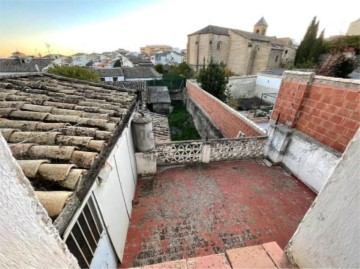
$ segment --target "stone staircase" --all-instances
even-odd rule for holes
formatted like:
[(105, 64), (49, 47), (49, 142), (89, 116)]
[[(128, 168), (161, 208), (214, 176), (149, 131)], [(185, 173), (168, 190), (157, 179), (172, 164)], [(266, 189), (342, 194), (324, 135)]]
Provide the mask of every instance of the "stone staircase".
[(276, 242), (265, 243), (265, 244), (228, 250), (224, 253), (179, 260), (166, 262), (157, 264), (133, 268), (130, 269), (200, 269), (207, 268), (220, 269), (243, 268), (297, 268), (288, 261), (286, 256), (283, 251)]

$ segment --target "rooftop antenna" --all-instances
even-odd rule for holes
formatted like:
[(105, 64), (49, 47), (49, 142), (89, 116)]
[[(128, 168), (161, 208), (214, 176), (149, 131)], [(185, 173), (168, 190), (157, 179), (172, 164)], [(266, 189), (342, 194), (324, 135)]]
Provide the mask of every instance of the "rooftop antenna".
[(45, 43), (45, 44), (47, 48), (49, 56), (51, 54), (50, 50), (51, 46), (49, 43)]

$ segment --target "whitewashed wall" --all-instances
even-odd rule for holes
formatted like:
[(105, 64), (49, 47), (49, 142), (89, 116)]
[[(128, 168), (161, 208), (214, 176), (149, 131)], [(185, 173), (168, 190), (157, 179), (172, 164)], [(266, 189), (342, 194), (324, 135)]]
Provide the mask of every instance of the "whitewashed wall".
[(21, 168), (17, 165), (16, 161), (12, 156), (6, 142), (0, 134), (0, 177), (1, 181), (0, 196), (0, 259), (2, 268), (79, 268), (76, 260), (69, 252), (65, 244), (61, 239), (46, 212), (37, 199), (29, 182), (22, 172)]
[(135, 191), (137, 179), (137, 174), (134, 147), (131, 128), (126, 127), (107, 160), (107, 164), (110, 168), (110, 172), (105, 181), (97, 185), (94, 189), (95, 196), (98, 202), (110, 238), (120, 261), (122, 261), (125, 245), (126, 238), (132, 210), (132, 202)]
[[(259, 98), (261, 98), (262, 94), (267, 93), (267, 94), (272, 93), (276, 93), (276, 95), (279, 91), (282, 79), (282, 77), (280, 76), (266, 75), (259, 73), (256, 78), (255, 95)], [(274, 104), (276, 100), (276, 96), (272, 97), (267, 96), (263, 96), (263, 100), (268, 103), (273, 104)]]
[(282, 163), (297, 177), (313, 190), (318, 193), (324, 185), (336, 166), (340, 158), (340, 154), (321, 143), (295, 130), (286, 127), (282, 125), (275, 125), (272, 121), (268, 130), (268, 141), (265, 147), (265, 154), (269, 159), (275, 163)]
[(360, 168), (360, 156), (359, 152), (360, 146), (360, 132), (359, 130), (348, 146), (341, 159), (322, 190), (305, 216), (287, 247), (286, 251), (289, 257), (301, 268), (360, 268), (360, 204), (360, 186), (359, 182)]

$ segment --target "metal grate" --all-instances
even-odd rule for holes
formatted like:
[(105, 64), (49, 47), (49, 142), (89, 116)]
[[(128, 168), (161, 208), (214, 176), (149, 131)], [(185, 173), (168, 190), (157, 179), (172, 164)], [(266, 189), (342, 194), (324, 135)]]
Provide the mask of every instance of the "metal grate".
[(72, 228), (65, 241), (68, 247), (72, 254), (76, 257), (81, 268), (89, 268), (97, 246), (104, 228), (103, 222), (100, 215), (97, 204), (94, 197), (94, 193), (91, 193), (88, 200), (82, 209), (77, 219), (74, 223)]

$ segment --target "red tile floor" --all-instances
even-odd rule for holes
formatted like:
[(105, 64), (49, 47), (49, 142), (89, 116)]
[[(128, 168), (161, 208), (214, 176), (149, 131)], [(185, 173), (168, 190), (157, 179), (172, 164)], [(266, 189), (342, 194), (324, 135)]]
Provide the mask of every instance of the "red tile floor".
[(134, 205), (126, 245), (122, 268), (152, 264), (198, 256), (203, 256), (218, 253), (222, 253), (229, 249), (261, 244), (266, 242), (275, 241), (284, 248), (316, 196), (311, 190), (278, 166), (266, 167), (261, 161), (249, 160), (225, 162), (169, 168), (158, 173), (154, 179), (139, 180), (134, 199)]

